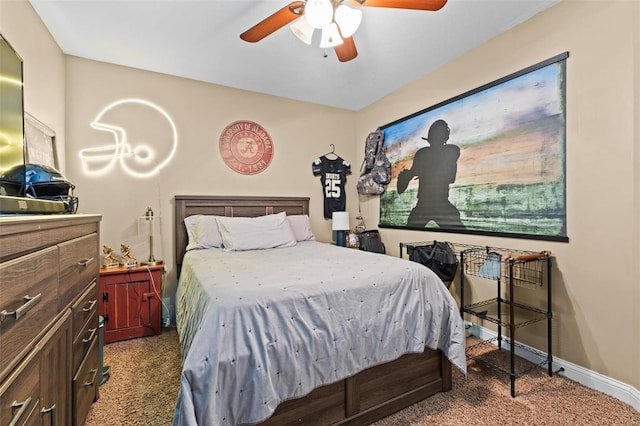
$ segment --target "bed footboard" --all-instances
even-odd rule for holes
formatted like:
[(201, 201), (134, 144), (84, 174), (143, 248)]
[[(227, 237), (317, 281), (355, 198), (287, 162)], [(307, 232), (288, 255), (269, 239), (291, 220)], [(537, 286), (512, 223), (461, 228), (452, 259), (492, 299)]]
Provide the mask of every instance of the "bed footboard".
[(278, 407), (273, 416), (260, 425), (266, 426), (296, 424), (331, 425), (367, 425), (437, 393), (451, 389), (451, 365), (441, 352), (427, 349), (422, 354), (407, 354), (394, 361), (370, 368), (342, 381), (317, 388), (304, 397), (284, 402)]

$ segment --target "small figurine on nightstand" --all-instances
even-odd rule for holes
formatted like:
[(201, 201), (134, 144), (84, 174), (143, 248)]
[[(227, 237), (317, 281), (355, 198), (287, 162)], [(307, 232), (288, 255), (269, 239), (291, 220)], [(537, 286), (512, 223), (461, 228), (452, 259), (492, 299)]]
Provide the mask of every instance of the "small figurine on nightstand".
[(121, 258), (120, 267), (133, 268), (138, 266), (137, 258), (132, 257), (130, 253), (130, 249), (128, 245), (122, 242), (120, 248), (122, 254)]
[(119, 266), (119, 262), (118, 261), (115, 257), (112, 247), (106, 244), (103, 245), (104, 261), (102, 267), (105, 268), (114, 268)]

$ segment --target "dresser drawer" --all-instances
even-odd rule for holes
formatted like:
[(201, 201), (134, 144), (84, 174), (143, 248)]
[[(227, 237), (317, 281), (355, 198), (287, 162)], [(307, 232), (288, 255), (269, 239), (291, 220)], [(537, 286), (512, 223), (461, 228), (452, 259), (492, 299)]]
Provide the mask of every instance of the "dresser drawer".
[(71, 390), (73, 374), (71, 370), (71, 349), (72, 343), (71, 310), (66, 310), (38, 344), (40, 356), (40, 396), (39, 415), (42, 426), (67, 425), (71, 423), (72, 395)]
[(85, 355), (92, 342), (98, 334), (98, 306), (96, 302), (97, 290), (97, 283), (95, 280), (90, 286), (73, 305), (71, 309), (72, 313), (72, 331), (73, 335), (72, 354), (72, 371), (76, 371)]
[(99, 330), (98, 329), (98, 312), (94, 309), (91, 316), (76, 334), (76, 329), (73, 330), (74, 336), (72, 347), (72, 358), (73, 366), (72, 371), (76, 371), (94, 341), (97, 340)]
[(88, 284), (95, 279), (98, 274), (99, 265), (98, 250), (98, 238), (96, 233), (62, 243), (58, 245), (60, 261), (60, 307), (61, 309), (69, 305), (76, 296), (81, 293)]
[(27, 217), (24, 223), (13, 223), (11, 224), (3, 223), (0, 232), (0, 236), (3, 242), (0, 246), (0, 260), (6, 260), (18, 257), (25, 254), (75, 238), (97, 232), (98, 228), (98, 223), (91, 223), (69, 226), (69, 222), (78, 220), (81, 216), (60, 215), (62, 216), (50, 215), (44, 219), (31, 221), (36, 217)]
[(74, 335), (74, 338), (82, 331), (90, 318), (94, 317), (94, 315), (98, 310), (98, 288), (97, 281), (94, 280), (89, 287), (74, 303), (71, 308), (72, 314), (72, 327)]
[(3, 380), (10, 371), (30, 349), (38, 338), (42, 336), (57, 314), (58, 280), (58, 253), (56, 248), (52, 247), (17, 259), (0, 264), (0, 339), (2, 346), (0, 353), (0, 380)]
[(73, 380), (73, 410), (74, 414), (73, 421), (73, 425), (82, 425), (84, 422), (91, 406), (97, 396), (99, 379), (98, 355), (98, 339), (94, 338), (90, 348), (75, 376)]
[(26, 359), (19, 366), (0, 387), (0, 424), (5, 425), (14, 424), (18, 425), (31, 424), (36, 424), (40, 420), (38, 413), (40, 391), (39, 386), (39, 356), (38, 352), (32, 352), (32, 354)]

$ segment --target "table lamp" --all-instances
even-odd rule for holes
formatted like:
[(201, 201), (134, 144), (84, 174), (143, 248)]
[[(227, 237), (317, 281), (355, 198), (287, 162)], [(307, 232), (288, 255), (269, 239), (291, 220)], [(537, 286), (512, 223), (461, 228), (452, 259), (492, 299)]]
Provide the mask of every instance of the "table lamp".
[(332, 230), (336, 231), (336, 245), (343, 247), (345, 246), (345, 231), (350, 229), (349, 220), (349, 213), (345, 211), (338, 212), (332, 212)]
[(163, 260), (156, 260), (154, 256), (153, 250), (154, 246), (154, 220), (155, 222), (154, 214), (151, 208), (152, 207), (148, 207), (144, 217), (140, 218), (147, 226), (146, 228), (148, 233), (149, 241), (149, 250), (150, 252), (148, 260), (139, 262), (141, 266), (154, 266), (163, 264)]

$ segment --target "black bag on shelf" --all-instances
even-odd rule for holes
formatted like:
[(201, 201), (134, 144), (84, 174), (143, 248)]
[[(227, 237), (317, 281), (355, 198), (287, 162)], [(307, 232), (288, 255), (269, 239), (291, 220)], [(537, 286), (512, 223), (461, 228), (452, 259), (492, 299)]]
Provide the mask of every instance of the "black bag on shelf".
[(448, 242), (434, 241), (431, 245), (415, 246), (409, 255), (409, 259), (426, 266), (434, 272), (443, 282), (448, 283), (453, 281), (459, 265), (458, 259), (452, 247)]
[(360, 247), (360, 251), (361, 250), (385, 254), (386, 251), (378, 230), (367, 230), (369, 231), (364, 231), (358, 234)]

